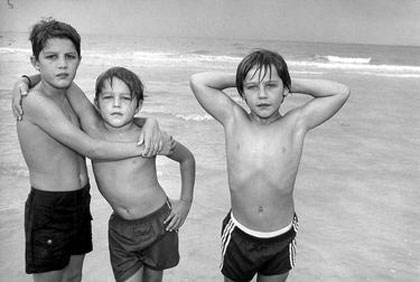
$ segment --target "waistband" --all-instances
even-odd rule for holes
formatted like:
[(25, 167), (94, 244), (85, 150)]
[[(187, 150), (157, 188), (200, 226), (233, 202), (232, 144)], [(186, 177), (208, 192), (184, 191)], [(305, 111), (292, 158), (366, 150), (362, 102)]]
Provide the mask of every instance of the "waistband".
[[(230, 215), (231, 219), (235, 226), (245, 233), (254, 237), (264, 239), (276, 237), (282, 235), (286, 233), (292, 228), (293, 224), (293, 218), (292, 221), (288, 225), (278, 230), (268, 232), (258, 231), (249, 228), (245, 226), (238, 222), (236, 218), (234, 217), (232, 212), (230, 212)], [(295, 214), (294, 217), (296, 216)]]
[(90, 186), (89, 181), (86, 185), (81, 188), (76, 190), (66, 191), (51, 191), (41, 190), (31, 186), (31, 190), (30, 193), (33, 194), (45, 196), (49, 196), (53, 197), (58, 196), (67, 196), (65, 195), (73, 196), (84, 195), (90, 191)]
[(158, 209), (147, 215), (143, 217), (134, 219), (126, 219), (117, 214), (118, 213), (113, 212), (111, 216), (111, 220), (113, 218), (126, 223), (133, 224), (141, 224), (141, 223), (150, 221), (151, 218), (158, 218), (163, 215), (167, 214), (170, 209), (171, 209), (171, 205), (169, 201), (169, 199), (167, 199), (165, 203)]

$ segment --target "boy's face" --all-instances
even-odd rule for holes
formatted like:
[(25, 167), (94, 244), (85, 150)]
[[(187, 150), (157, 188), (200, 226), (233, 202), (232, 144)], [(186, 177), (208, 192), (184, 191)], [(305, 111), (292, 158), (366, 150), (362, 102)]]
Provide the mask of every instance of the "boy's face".
[(248, 72), (244, 81), (244, 98), (250, 109), (252, 114), (260, 119), (264, 119), (277, 118), (279, 114), (279, 110), (284, 98), (284, 86), (282, 81), (278, 75), (276, 70), (272, 65), (270, 74), (270, 70), (258, 69), (255, 67)]
[(31, 61), (33, 65), (40, 73), (43, 81), (54, 88), (59, 89), (65, 89), (69, 88), (74, 79), (81, 58), (79, 57), (74, 45), (70, 39), (53, 38), (48, 40), (39, 55), (37, 59), (32, 56)]
[(95, 103), (105, 123), (114, 128), (122, 128), (131, 124), (135, 115), (139, 112), (140, 106), (138, 108), (136, 98), (132, 96), (129, 87), (121, 80), (114, 77), (112, 80), (112, 87), (110, 81), (111, 80), (106, 80), (102, 89), (102, 90), (97, 99), (95, 99)]

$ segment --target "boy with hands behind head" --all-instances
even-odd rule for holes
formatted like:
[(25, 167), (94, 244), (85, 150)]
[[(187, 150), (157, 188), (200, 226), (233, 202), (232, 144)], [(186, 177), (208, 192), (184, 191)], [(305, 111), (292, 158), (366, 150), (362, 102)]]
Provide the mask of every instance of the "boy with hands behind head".
[[(303, 149), (304, 139), (307, 132), (325, 122), (337, 112), (349, 97), (349, 90), (346, 86), (332, 81), (313, 79), (290, 79), (287, 65), (281, 56), (277, 53), (261, 49), (248, 54), (238, 66), (236, 75), (221, 73), (201, 73), (193, 75), (190, 80), (190, 85), (194, 94), (200, 105), (224, 127), (229, 188), (231, 199), (231, 210), (223, 221), (222, 232), (222, 258), (221, 269), (226, 281), (250, 281), (257, 273), (259, 282), (270, 281), (286, 281), (289, 270), (294, 266), (296, 249), (295, 239), (298, 223), (294, 205), (293, 194), (294, 186)], [(278, 111), (288, 92), (310, 95), (315, 98), (305, 104), (295, 108), (283, 115)], [(249, 113), (222, 91), (235, 86), (249, 108)]]

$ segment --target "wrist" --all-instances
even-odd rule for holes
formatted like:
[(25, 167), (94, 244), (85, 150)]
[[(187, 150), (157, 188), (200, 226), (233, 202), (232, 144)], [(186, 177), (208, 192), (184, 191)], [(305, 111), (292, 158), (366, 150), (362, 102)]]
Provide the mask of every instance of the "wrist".
[(24, 79), (20, 81), (23, 82), (27, 84), (30, 89), (32, 85), (32, 82), (29, 76), (25, 75), (23, 75), (20, 77)]

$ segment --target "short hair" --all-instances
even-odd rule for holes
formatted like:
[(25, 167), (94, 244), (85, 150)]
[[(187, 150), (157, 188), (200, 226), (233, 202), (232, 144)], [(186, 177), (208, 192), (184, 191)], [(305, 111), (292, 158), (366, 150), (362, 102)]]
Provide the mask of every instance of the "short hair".
[(144, 86), (140, 79), (136, 74), (129, 70), (123, 67), (113, 67), (100, 74), (96, 80), (95, 89), (95, 98), (97, 100), (106, 82), (108, 79), (112, 87), (112, 79), (117, 78), (124, 82), (128, 87), (130, 91), (131, 96), (137, 98), (137, 108), (139, 105), (140, 101), (143, 101), (143, 96)]
[(32, 52), (36, 59), (38, 59), (40, 53), (45, 46), (47, 41), (54, 38), (69, 39), (73, 43), (76, 50), (80, 58), (81, 56), (81, 40), (80, 36), (76, 30), (70, 25), (56, 20), (51, 18), (41, 20), (32, 27), (29, 38), (32, 46)]
[(244, 85), (243, 83), (250, 70), (256, 66), (258, 71), (263, 71), (264, 74), (262, 78), (266, 75), (268, 71), (271, 76), (271, 68), (273, 65), (283, 83), (284, 87), (290, 90), (291, 86), (291, 81), (290, 76), (287, 65), (285, 61), (279, 53), (264, 49), (257, 49), (247, 55), (240, 63), (237, 68), (236, 75), (236, 86), (237, 90), (242, 98), (244, 94)]

